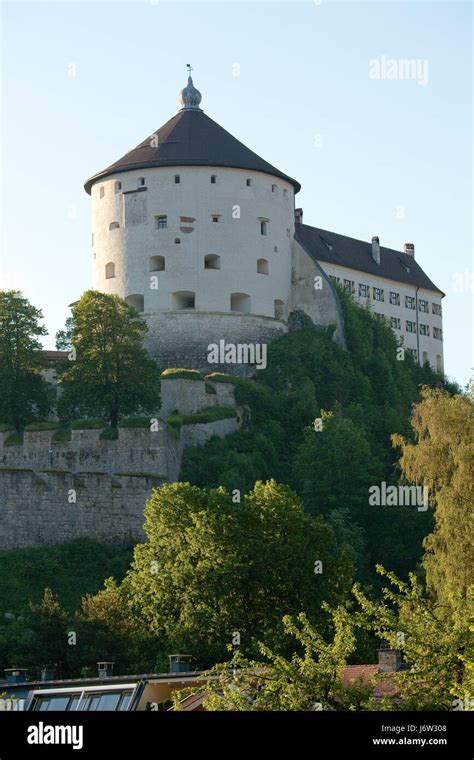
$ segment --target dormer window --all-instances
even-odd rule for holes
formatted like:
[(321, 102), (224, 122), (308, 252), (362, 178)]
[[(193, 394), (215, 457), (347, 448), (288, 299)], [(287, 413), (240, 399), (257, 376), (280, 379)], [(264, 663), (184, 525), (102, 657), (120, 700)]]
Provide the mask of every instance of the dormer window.
[(137, 185), (138, 187), (142, 187), (145, 186), (145, 178), (143, 177), (139, 177), (137, 181)]

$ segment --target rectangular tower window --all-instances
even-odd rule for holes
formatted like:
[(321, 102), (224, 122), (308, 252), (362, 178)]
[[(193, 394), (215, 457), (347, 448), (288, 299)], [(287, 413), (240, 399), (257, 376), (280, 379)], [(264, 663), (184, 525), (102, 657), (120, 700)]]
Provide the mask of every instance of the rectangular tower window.
[(249, 187), (251, 186), (252, 182), (253, 181), (249, 178), (247, 178), (246, 181), (246, 186)]
[(140, 187), (145, 186), (145, 178), (141, 177), (137, 179), (137, 186)]
[(211, 175), (211, 176), (210, 180), (211, 184), (216, 184), (216, 175)]
[(176, 175), (175, 174), (174, 179), (175, 184), (180, 184), (180, 175)]
[(155, 216), (155, 229), (167, 229), (167, 216), (165, 215), (157, 215), (159, 216)]

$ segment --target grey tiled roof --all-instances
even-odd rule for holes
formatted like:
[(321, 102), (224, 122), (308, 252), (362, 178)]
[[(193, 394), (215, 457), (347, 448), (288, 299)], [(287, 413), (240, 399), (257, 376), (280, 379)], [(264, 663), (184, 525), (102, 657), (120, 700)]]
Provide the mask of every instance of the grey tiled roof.
[(445, 295), (429, 278), (413, 257), (402, 252), (380, 246), (380, 266), (372, 259), (372, 247), (371, 242), (363, 241), (303, 224), (295, 224), (295, 237), (311, 256), (317, 260), (352, 269), (375, 276), (381, 277), (408, 285), (417, 286)]
[[(294, 186), (296, 192), (301, 188), (298, 182), (280, 171), (253, 152), (200, 110), (181, 110), (157, 131), (146, 137), (144, 141), (117, 161), (85, 182), (85, 190), (90, 194), (92, 185), (97, 181), (117, 172), (154, 167), (177, 166), (219, 166), (244, 169), (263, 172), (285, 180)], [(158, 145), (151, 139), (154, 134), (158, 137)]]

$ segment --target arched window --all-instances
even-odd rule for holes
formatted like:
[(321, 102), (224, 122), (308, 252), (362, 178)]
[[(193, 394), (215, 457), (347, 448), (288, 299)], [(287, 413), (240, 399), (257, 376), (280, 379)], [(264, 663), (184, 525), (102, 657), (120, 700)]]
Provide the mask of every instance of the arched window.
[(277, 189), (277, 185), (276, 184), (272, 184), (272, 188), (271, 188), (273, 193), (276, 193)]
[(250, 297), (248, 294), (238, 293), (231, 293), (230, 298), (230, 305), (231, 311), (234, 311), (244, 313), (250, 313)]
[(145, 186), (145, 178), (143, 177), (139, 177), (137, 181), (137, 187), (141, 187)]
[(204, 257), (204, 269), (221, 269), (220, 260), (220, 255), (209, 254)]
[(156, 255), (149, 258), (149, 271), (165, 271), (165, 256)]
[(119, 228), (120, 226), (119, 222), (115, 221), (109, 224), (109, 230), (111, 230)]
[(126, 297), (125, 301), (127, 304), (135, 309), (139, 312), (144, 312), (144, 296), (140, 294), (133, 294)]
[(260, 231), (261, 235), (267, 235), (267, 221), (265, 220), (260, 220)]
[(190, 291), (179, 291), (172, 294), (172, 306), (173, 310), (193, 310), (195, 307), (195, 293)]
[(274, 315), (275, 319), (284, 319), (284, 311), (285, 305), (284, 301), (279, 299), (275, 299), (274, 302)]
[(99, 195), (101, 199), (104, 197), (105, 193), (105, 188), (102, 186), (101, 185)]
[(122, 187), (122, 183), (119, 181), (115, 181), (114, 185), (114, 189), (115, 193), (116, 194), (120, 192)]
[(115, 277), (115, 264), (112, 262), (110, 262), (106, 264), (105, 271), (105, 275), (106, 279), (109, 279)]
[(262, 258), (257, 260), (257, 272), (261, 274), (265, 274), (268, 275), (269, 273), (269, 269), (268, 260)]

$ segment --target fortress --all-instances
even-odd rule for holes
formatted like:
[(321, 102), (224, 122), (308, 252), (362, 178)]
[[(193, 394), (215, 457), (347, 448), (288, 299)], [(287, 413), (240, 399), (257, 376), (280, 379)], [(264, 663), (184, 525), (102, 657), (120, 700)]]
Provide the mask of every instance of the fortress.
[[(191, 367), (210, 372), (217, 367), (207, 362), (208, 346), (223, 339), (230, 343), (265, 343), (287, 331), (292, 312), (303, 311), (315, 324), (336, 326), (336, 339), (343, 343), (342, 318), (333, 286), (318, 264), (295, 239), (294, 198), (300, 184), (256, 155), (205, 114), (200, 108), (201, 96), (190, 78), (179, 96), (183, 107), (174, 117), (125, 156), (87, 181), (85, 187), (92, 200), (93, 288), (118, 295), (143, 314), (149, 328), (146, 345), (161, 367)], [(319, 291), (314, 288), (316, 276), (321, 278)], [(246, 370), (239, 364), (233, 371)]]
[[(361, 305), (370, 304), (376, 314), (386, 320), (418, 362), (443, 371), (442, 294), (416, 262), (414, 245), (406, 242), (403, 252), (382, 247), (376, 235), (369, 243), (303, 224), (303, 210), (294, 206), (299, 183), (251, 151), (201, 111), (201, 96), (190, 77), (180, 96), (182, 110), (130, 152), (85, 183), (92, 200), (93, 289), (120, 296), (143, 316), (149, 328), (145, 345), (162, 369), (177, 367), (201, 370), (204, 375), (221, 370), (232, 375), (252, 375), (265, 361), (243, 359), (243, 355), (264, 358), (267, 343), (290, 330), (311, 325), (333, 327), (333, 339), (345, 348), (343, 317), (335, 284), (345, 287)], [(22, 442), (8, 431), (0, 434), (0, 548), (49, 545), (86, 535), (104, 540), (143, 540), (143, 506), (156, 483), (179, 480), (183, 447), (201, 445), (215, 435), (222, 438), (245, 424), (246, 412), (235, 403), (233, 383), (196, 375), (163, 379), (158, 429), (121, 427), (116, 441), (103, 437), (98, 429), (72, 429), (70, 440), (57, 439), (53, 430), (26, 430)]]
[[(429, 362), (438, 372), (443, 370), (441, 300), (443, 296), (415, 260), (415, 245), (406, 243), (402, 252), (382, 247), (376, 235), (368, 243), (303, 224), (303, 209), (295, 209), (295, 196), (300, 189), (299, 183), (251, 151), (202, 111), (200, 94), (189, 75), (187, 86), (180, 93), (181, 110), (130, 152), (86, 182), (85, 187), (92, 200), (93, 289), (118, 295), (141, 312), (149, 327), (146, 345), (161, 367), (191, 367), (208, 372), (219, 368), (208, 364), (208, 346), (223, 340), (229, 343), (265, 343), (300, 324), (334, 325), (334, 339), (344, 346), (344, 325), (334, 282), (341, 284), (363, 303), (371, 303), (376, 313), (390, 322), (392, 329), (421, 363)], [(245, 373), (249, 368), (237, 364), (234, 373)]]

